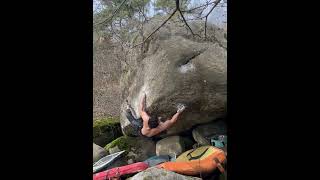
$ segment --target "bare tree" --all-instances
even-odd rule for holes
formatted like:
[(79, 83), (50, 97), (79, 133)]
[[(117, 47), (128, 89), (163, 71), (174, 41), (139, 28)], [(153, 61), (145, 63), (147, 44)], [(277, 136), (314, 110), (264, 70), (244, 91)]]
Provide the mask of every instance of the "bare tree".
[(221, 0), (216, 0), (214, 3), (214, 5), (210, 10), (205, 17), (205, 40), (207, 37), (207, 21), (208, 17), (216, 6), (220, 3)]
[[(174, 10), (166, 20), (157, 28), (151, 33), (150, 34), (149, 36), (140, 43), (133, 46), (132, 48), (134, 48), (145, 43), (148, 39), (162, 27), (174, 16), (176, 12), (179, 12), (181, 17), (182, 17), (183, 21), (188, 28), (191, 32), (194, 37), (196, 35), (192, 30), (185, 19), (179, 5), (180, 4), (179, 0), (175, 0), (176, 4), (176, 6)], [(199, 34), (198, 36), (200, 37)]]
[[(207, 37), (207, 28), (208, 18), (209, 16), (216, 7), (220, 4), (221, 0), (209, 1), (208, 0), (205, 4), (186, 10), (181, 10), (180, 5), (180, 0), (175, 0), (175, 8), (172, 13), (168, 16), (168, 18), (163, 21), (156, 29), (151, 32), (148, 36), (144, 37), (143, 32), (144, 28), (144, 24), (149, 21), (149, 20), (144, 12), (144, 6), (142, 5), (137, 8), (139, 23), (140, 21), (139, 25), (135, 25), (135, 27), (132, 27), (130, 34), (133, 31), (139, 32), (139, 33), (142, 38), (142, 42), (139, 43), (131, 46), (133, 47), (130, 48), (134, 48), (140, 45), (142, 45), (141, 50), (143, 50), (145, 42), (149, 39), (167, 23), (178, 11), (179, 13), (180, 18), (181, 16), (180, 22), (182, 22), (191, 33), (194, 36), (198, 36), (199, 38), (203, 38), (199, 35), (194, 33), (192, 29), (189, 25), (188, 21), (195, 20), (200, 20), (204, 19), (204, 37), (203, 37), (206, 41)], [(124, 47), (124, 43), (122, 39), (121, 41), (121, 36), (119, 36), (119, 32), (121, 32), (123, 20), (121, 18), (118, 23), (119, 27), (117, 32), (114, 28), (117, 23), (111, 23), (110, 33), (112, 33), (119, 42), (121, 45), (123, 49)], [(100, 25), (106, 23), (112, 20), (120, 10), (122, 6), (123, 7), (127, 0), (123, 0), (121, 3), (114, 11), (109, 17), (100, 22), (95, 25)], [(197, 11), (198, 11), (198, 16), (194, 18), (190, 19), (186, 19), (184, 13), (191, 14), (192, 14)], [(201, 16), (206, 9), (211, 6), (212, 5), (213, 5), (210, 9), (208, 13), (205, 14), (207, 15)], [(124, 23), (128, 24), (128, 20), (124, 20)]]
[(182, 18), (182, 20), (187, 27), (191, 32), (193, 36), (197, 36), (201, 38), (201, 36), (197, 34), (194, 33), (191, 28), (187, 22), (189, 20), (186, 20), (183, 14), (183, 12), (190, 13), (195, 10), (200, 9), (198, 8), (203, 8), (201, 11), (200, 16), (203, 12), (209, 5), (214, 4), (207, 14), (206, 15), (202, 17), (198, 17), (192, 20), (201, 19), (205, 18), (205, 26), (204, 33), (205, 35), (204, 39), (207, 39), (207, 23), (209, 15), (210, 15), (214, 8), (218, 7), (217, 6), (221, 1), (222, 0), (218, 0), (211, 2), (206, 2), (206, 4), (187, 10), (182, 11), (180, 8), (179, 4), (179, 0), (176, 0), (176, 7), (174, 10), (166, 20), (151, 33), (148, 35), (146, 39), (145, 39), (140, 43), (132, 46), (132, 48), (134, 48), (140, 45), (142, 45), (154, 34), (162, 27), (174, 16), (176, 12), (180, 12), (179, 13)]
[(94, 26), (94, 27), (101, 24), (105, 23), (111, 20), (112, 20), (113, 17), (118, 13), (121, 8), (125, 3), (127, 0), (123, 0), (119, 6), (112, 14), (109, 18), (106, 19), (101, 22), (100, 22), (95, 25)]

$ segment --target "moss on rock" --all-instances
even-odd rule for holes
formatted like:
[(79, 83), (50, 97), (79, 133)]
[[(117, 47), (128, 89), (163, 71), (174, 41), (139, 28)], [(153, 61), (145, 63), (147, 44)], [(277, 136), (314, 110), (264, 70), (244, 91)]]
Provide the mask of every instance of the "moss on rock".
[(142, 179), (145, 180), (153, 180), (154, 179), (153, 176), (146, 176)]
[(93, 125), (93, 127), (100, 126), (102, 126), (110, 124), (114, 124), (119, 123), (119, 118), (115, 117), (105, 117), (107, 118), (103, 118), (94, 120)]
[(164, 170), (162, 173), (161, 171), (161, 176), (164, 176), (162, 177), (167, 176), (167, 174)]
[(107, 130), (113, 129), (120, 125), (119, 118), (107, 117), (109, 118), (104, 118), (95, 120), (93, 123), (93, 137), (99, 136), (100, 135)]
[(119, 118), (108, 117), (106, 118), (98, 119), (93, 122), (93, 141), (97, 144), (101, 146), (105, 146), (106, 144), (110, 142), (114, 139), (122, 135), (121, 128), (119, 120)]
[(131, 146), (132, 148), (135, 143), (134, 139), (135, 138), (126, 136), (122, 136), (114, 140), (105, 146), (106, 151), (109, 151), (109, 149), (114, 147), (117, 146), (121, 150), (126, 150), (128, 152), (129, 150), (130, 152)]
[(136, 162), (143, 161), (152, 156), (156, 155), (155, 150), (155, 143), (151, 140), (145, 139), (147, 138), (137, 137), (121, 136), (111, 142), (104, 147), (107, 152), (108, 152), (110, 148), (112, 148), (116, 146), (121, 150), (125, 150), (126, 152), (125, 154), (126, 160), (131, 159), (132, 159)]
[(110, 117), (108, 118), (98, 119), (94, 121), (93, 122), (93, 138), (97, 137), (97, 136), (101, 135), (105, 132), (111, 130), (113, 130), (120, 126), (120, 123), (119, 118), (114, 118)]

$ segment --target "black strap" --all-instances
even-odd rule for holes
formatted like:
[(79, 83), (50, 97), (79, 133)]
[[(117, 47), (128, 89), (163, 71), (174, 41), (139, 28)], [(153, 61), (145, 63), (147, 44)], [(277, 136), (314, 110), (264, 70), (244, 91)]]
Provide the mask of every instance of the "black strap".
[(204, 152), (197, 156), (193, 157), (192, 157), (191, 153), (195, 151), (196, 149), (187, 154), (187, 156), (189, 156), (191, 157), (187, 160), (191, 161), (190, 160), (198, 159), (204, 155), (207, 151), (209, 148), (207, 148)]

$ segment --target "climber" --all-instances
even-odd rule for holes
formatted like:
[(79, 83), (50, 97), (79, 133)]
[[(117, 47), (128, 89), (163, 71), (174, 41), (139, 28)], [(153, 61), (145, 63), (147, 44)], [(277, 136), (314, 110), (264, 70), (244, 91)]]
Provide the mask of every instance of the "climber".
[(139, 118), (134, 117), (132, 109), (127, 100), (127, 105), (126, 116), (127, 118), (130, 122), (137, 135), (142, 136), (151, 137), (156, 135), (171, 127), (178, 119), (179, 115), (185, 110), (185, 105), (181, 104), (178, 104), (177, 108), (177, 112), (174, 114), (172, 118), (165, 121), (166, 122), (161, 122), (159, 117), (155, 115), (153, 115), (149, 116), (145, 110), (146, 95), (145, 93), (140, 103), (139, 112), (141, 118), (137, 119)]

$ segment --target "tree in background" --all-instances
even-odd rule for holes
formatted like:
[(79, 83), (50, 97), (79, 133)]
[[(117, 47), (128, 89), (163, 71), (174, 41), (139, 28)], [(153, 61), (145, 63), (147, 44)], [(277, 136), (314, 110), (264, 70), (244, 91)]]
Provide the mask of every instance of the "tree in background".
[[(208, 0), (203, 4), (193, 3), (193, 6), (190, 6), (191, 0), (114, 0), (100, 0), (104, 6), (102, 10), (94, 14), (94, 26), (95, 34), (100, 37), (103, 37), (112, 41), (116, 41), (123, 51), (126, 49), (140, 46), (142, 51), (144, 48), (144, 43), (147, 40), (170, 20), (180, 26), (185, 26), (187, 31), (191, 32), (192, 35), (207, 40), (207, 26), (208, 18), (212, 11), (217, 7), (222, 7), (227, 2), (224, 0)], [(151, 5), (155, 8), (156, 11), (160, 11), (163, 16), (167, 17), (155, 30), (148, 35), (144, 35), (144, 24), (152, 17), (148, 17), (148, 10)], [(203, 22), (204, 28), (204, 32), (200, 34), (194, 33), (188, 22), (195, 20)], [(139, 33), (142, 40), (139, 44), (130, 44), (132, 35)]]
[[(156, 11), (161, 11), (167, 14), (170, 14), (176, 7), (176, 2), (173, 0), (155, 0), (154, 6)], [(179, 1), (179, 5), (181, 9), (182, 10), (186, 10), (188, 6), (189, 5), (191, 0), (181, 0)]]
[[(100, 2), (98, 9), (100, 10), (95, 10), (93, 16), (94, 31), (93, 38), (93, 46), (94, 60), (97, 61), (102, 59), (115, 61), (110, 64), (110, 68), (113, 63), (115, 67), (119, 67), (119, 61), (126, 63), (126, 55), (131, 48), (140, 47), (142, 53), (144, 50), (144, 43), (150, 38), (169, 21), (171, 21), (179, 26), (185, 26), (187, 31), (201, 39), (207, 40), (207, 28), (208, 17), (214, 9), (220, 6), (226, 6), (227, 0), (206, 0), (206, 2), (202, 1), (196, 1), (191, 4), (191, 0), (94, 0)], [(163, 11), (162, 15), (165, 19), (162, 23), (155, 27), (155, 29), (149, 34), (144, 33), (144, 26), (152, 17), (155, 13), (150, 14), (149, 11), (150, 7), (154, 7), (158, 11)], [(200, 32), (195, 33), (189, 25), (190, 22), (195, 20), (203, 22), (204, 30)], [(117, 77), (118, 72), (113, 74), (109, 77)], [(214, 33), (208, 39), (215, 39)], [(132, 39), (136, 39), (140, 39), (133, 43)], [(106, 56), (113, 57), (108, 59)], [(108, 48), (108, 52), (104, 51)]]
[(140, 24), (146, 20), (146, 13), (148, 12), (148, 8), (146, 8), (151, 0), (100, 0), (104, 6), (103, 10), (98, 13), (94, 14), (93, 20), (94, 28), (97, 32), (105, 31), (114, 36), (118, 41), (122, 41), (126, 40), (129, 33), (137, 32), (140, 28), (137, 28)]

